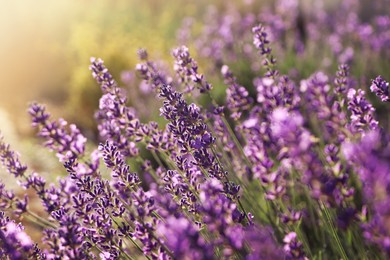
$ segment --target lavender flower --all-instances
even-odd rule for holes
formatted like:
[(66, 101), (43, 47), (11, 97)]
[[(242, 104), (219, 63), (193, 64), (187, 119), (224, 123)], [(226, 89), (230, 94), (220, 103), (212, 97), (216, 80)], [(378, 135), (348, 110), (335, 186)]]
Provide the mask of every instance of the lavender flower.
[(167, 245), (173, 252), (175, 258), (180, 259), (213, 259), (214, 253), (212, 245), (203, 239), (200, 233), (198, 228), (185, 218), (175, 218), (171, 216), (167, 218), (165, 223), (161, 223), (157, 231), (162, 235), (166, 237), (167, 241)]
[(4, 142), (3, 138), (0, 133), (0, 158), (1, 162), (8, 172), (16, 177), (20, 177), (24, 175), (25, 171), (27, 170), (27, 166), (21, 164), (18, 157), (20, 157), (15, 152), (11, 150), (9, 145)]
[(304, 256), (303, 247), (302, 243), (297, 240), (297, 234), (294, 232), (290, 232), (284, 237), (283, 242), (285, 243), (284, 250), (289, 257), (293, 259), (306, 259)]
[(253, 99), (249, 95), (248, 91), (242, 86), (238, 85), (237, 80), (233, 75), (228, 66), (224, 65), (221, 70), (222, 75), (224, 76), (225, 82), (229, 86), (226, 92), (227, 94), (226, 101), (228, 109), (232, 112), (231, 116), (234, 120), (238, 120), (241, 116), (244, 111), (248, 110), (253, 102)]
[(212, 85), (205, 80), (203, 75), (198, 73), (198, 66), (195, 60), (194, 61), (191, 57), (188, 49), (185, 45), (180, 47), (173, 50), (173, 55), (176, 59), (174, 68), (178, 75), (180, 79), (180, 83), (183, 83), (186, 87), (186, 92), (191, 92), (194, 88), (193, 82), (198, 87), (201, 93), (206, 93), (212, 89)]
[[(363, 23), (357, 15), (358, 3), (354, 0), (342, 2), (339, 10), (329, 12), (316, 1), (313, 15), (298, 1), (278, 0), (270, 8), (254, 13), (256, 5), (246, 1), (239, 9), (229, 2), (221, 12), (213, 8), (199, 39), (193, 41), (201, 57), (207, 55), (205, 71), (213, 76), (221, 72), (223, 78), (211, 78), (215, 86), (226, 86), (226, 100), (212, 97), (211, 86), (185, 45), (173, 50), (175, 78), (170, 76), (163, 62), (152, 62), (145, 48), (137, 51), (141, 62), (135, 67), (141, 82), (136, 81), (133, 72), (122, 74), (129, 88), (139, 83), (144, 93), (129, 98), (125, 90), (119, 86), (101, 59), (91, 58), (90, 71), (103, 92), (96, 115), (101, 144), (91, 154), (87, 154), (87, 140), (78, 128), (62, 119), (53, 121), (43, 105), (33, 103), (29, 109), (33, 124), (46, 147), (55, 152), (68, 174), (56, 183), (49, 183), (38, 173), (28, 173), (18, 156), (0, 137), (0, 160), (6, 169), (28, 193), (9, 190), (0, 182), (0, 208), (14, 219), (40, 225), (45, 251), (40, 251), (21, 227), (0, 211), (0, 255), (8, 259), (129, 259), (143, 257), (150, 259), (263, 259), (352, 258), (358, 255), (363, 258), (384, 258), (390, 256), (389, 205), (390, 147), (386, 124), (381, 128), (375, 118), (375, 109), (366, 98), (363, 90), (354, 89), (348, 66), (340, 65), (333, 82), (326, 71), (338, 62), (348, 63), (356, 71), (354, 62), (366, 58), (370, 65), (375, 57), (388, 55), (388, 16), (374, 16), (371, 23)], [(148, 115), (128, 106), (128, 101), (134, 104), (143, 102), (141, 98), (153, 92), (163, 101), (160, 113), (168, 122), (164, 126), (155, 122), (140, 122), (144, 115)], [(371, 90), (384, 101), (389, 101), (388, 83), (380, 76), (371, 83)], [(301, 71), (298, 62), (292, 69), (289, 65), (313, 55), (321, 62), (322, 72), (312, 72), (310, 64), (304, 63), (305, 71)], [(32, 188), (42, 201), (44, 213), (35, 213), (29, 192)], [(188, 19), (180, 36), (182, 41), (192, 41), (191, 23)], [(206, 95), (199, 98), (211, 101), (209, 108), (194, 103), (195, 88)], [(287, 70), (291, 78), (280, 74), (276, 67), (276, 57), (282, 60), (281, 71)], [(265, 76), (257, 76), (261, 63), (266, 68)], [(336, 59), (327, 59), (323, 56), (330, 49)], [(312, 73), (308, 80), (300, 78), (307, 73)], [(260, 18), (263, 25), (254, 26)], [(232, 120), (224, 117), (227, 110)]]
[(251, 226), (246, 229), (245, 235), (245, 239), (250, 246), (251, 250), (250, 254), (246, 256), (245, 260), (266, 259), (273, 259), (277, 260), (285, 259), (286, 255), (282, 247), (278, 245), (274, 239), (274, 234), (270, 228), (262, 228)]
[(39, 131), (38, 135), (46, 140), (44, 145), (50, 149), (57, 152), (57, 156), (62, 163), (68, 160), (77, 158), (84, 155), (85, 149), (86, 138), (82, 135), (77, 127), (73, 124), (69, 125), (69, 127), (67, 130), (67, 123), (65, 120), (61, 119), (52, 122), (48, 121), (50, 115), (46, 111), (44, 106), (36, 103), (32, 103), (29, 108), (29, 112), (32, 118), (33, 126), (38, 127)]
[(204, 122), (199, 108), (194, 104), (188, 105), (180, 93), (173, 91), (171, 86), (167, 85), (162, 85), (159, 96), (165, 99), (163, 108), (160, 110), (162, 115), (169, 121), (168, 128), (181, 146), (181, 154), (188, 154), (193, 150), (193, 156), (197, 165), (206, 170), (211, 177), (219, 178), (219, 179), (223, 178), (226, 174), (217, 162), (216, 159), (209, 149), (215, 141), (215, 138), (207, 130), (207, 126)]
[(273, 50), (269, 46), (270, 41), (269, 41), (267, 37), (267, 33), (264, 26), (260, 25), (259, 25), (252, 28), (253, 38), (253, 43), (258, 50), (260, 55), (264, 56), (265, 60), (264, 58), (263, 64), (266, 68), (267, 70), (266, 77), (274, 78), (278, 75), (278, 71), (273, 68), (276, 64), (276, 60), (273, 56), (271, 52)]
[(351, 161), (352, 165), (362, 181), (363, 187), (364, 202), (369, 205), (372, 210), (370, 219), (367, 215), (367, 212), (362, 216), (363, 220), (362, 226), (364, 230), (364, 237), (370, 242), (379, 245), (389, 256), (390, 250), (388, 241), (390, 236), (390, 231), (386, 223), (390, 214), (390, 209), (389, 205), (390, 197), (389, 189), (390, 181), (389, 177), (390, 169), (389, 159), (390, 157), (388, 143), (389, 137), (381, 133), (377, 130), (367, 132), (358, 142), (348, 142), (343, 145), (343, 153), (346, 158)]
[(378, 128), (378, 122), (374, 118), (374, 114), (375, 108), (366, 100), (364, 91), (360, 89), (357, 91), (354, 89), (350, 89), (348, 92), (348, 109), (351, 113), (351, 131), (356, 132), (363, 132), (366, 130), (374, 130)]
[(376, 79), (372, 80), (372, 83), (370, 87), (370, 90), (376, 94), (383, 102), (388, 102), (390, 101), (389, 86), (389, 82), (387, 82), (380, 76), (379, 75)]
[[(220, 237), (222, 241), (219, 242), (220, 243), (225, 243), (226, 246), (232, 250), (242, 250), (244, 246), (244, 230), (242, 226), (238, 224), (243, 220), (244, 216), (237, 208), (236, 204), (234, 203), (221, 193), (224, 187), (218, 180), (214, 179), (204, 183), (201, 187), (200, 198), (201, 206), (200, 210), (203, 214), (203, 222), (206, 228), (212, 233)], [(227, 250), (224, 252), (226, 253), (225, 257), (229, 257), (231, 252)], [(218, 241), (217, 242), (214, 246), (219, 246)]]
[(26, 233), (23, 226), (21, 224), (17, 224), (5, 216), (4, 212), (0, 211), (0, 254), (3, 258), (8, 259), (33, 259), (45, 259), (45, 255), (41, 253), (40, 249), (35, 245), (31, 239)]
[(341, 64), (340, 66), (339, 64), (338, 70), (336, 74), (336, 77), (334, 81), (335, 87), (334, 92), (337, 94), (344, 94), (351, 86), (350, 87), (351, 83), (349, 78), (349, 66), (345, 64)]

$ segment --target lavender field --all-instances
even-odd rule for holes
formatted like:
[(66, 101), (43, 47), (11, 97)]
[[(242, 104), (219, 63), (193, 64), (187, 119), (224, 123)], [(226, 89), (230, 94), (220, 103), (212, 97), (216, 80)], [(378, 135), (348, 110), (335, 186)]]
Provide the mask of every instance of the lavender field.
[[(183, 6), (195, 9), (192, 16), (181, 15), (176, 27), (168, 26), (175, 36), (169, 39), (171, 51), (160, 56), (158, 47), (149, 42), (131, 54), (136, 64), (123, 70), (126, 54), (102, 51), (102, 56), (90, 57), (88, 66), (82, 69), (94, 80), (92, 91), (87, 83), (70, 89), (63, 118), (53, 115), (41, 100), (29, 102), (28, 113), (34, 137), (22, 135), (11, 139), (22, 139), (30, 145), (30, 155), (23, 157), (0, 132), (0, 160), (5, 173), (0, 179), (0, 259), (249, 259), (390, 259), (390, 4), (389, 0), (369, 1), (315, 1), (283, 0), (258, 2), (247, 0)], [(0, 129), (8, 129), (8, 123), (0, 123)], [(106, 64), (104, 53), (111, 59)], [(46, 149), (36, 148), (37, 142)]]

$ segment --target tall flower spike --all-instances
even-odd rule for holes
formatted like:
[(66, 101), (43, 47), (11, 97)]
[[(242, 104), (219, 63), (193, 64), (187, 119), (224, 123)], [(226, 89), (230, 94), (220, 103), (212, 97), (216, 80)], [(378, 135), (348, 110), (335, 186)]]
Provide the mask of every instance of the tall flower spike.
[(199, 107), (192, 103), (189, 106), (181, 93), (174, 91), (170, 85), (163, 85), (160, 89), (159, 97), (164, 99), (164, 105), (160, 110), (162, 115), (169, 121), (168, 128), (175, 138), (181, 147), (180, 154), (186, 156), (192, 154), (195, 160), (196, 165), (201, 167), (207, 171), (210, 176), (220, 179), (226, 176), (226, 173), (222, 170), (215, 157), (210, 151), (210, 148), (215, 141), (215, 137), (210, 133), (201, 113)]
[(259, 54), (263, 56), (264, 57), (263, 64), (266, 68), (267, 70), (266, 77), (274, 78), (278, 75), (278, 71), (273, 68), (276, 64), (276, 60), (273, 56), (272, 54), (272, 50), (269, 46), (270, 41), (268, 40), (268, 36), (265, 27), (261, 25), (259, 25), (252, 28), (253, 38), (253, 43), (258, 50), (259, 50)]
[[(138, 149), (133, 142), (142, 141), (142, 135), (138, 135), (142, 126), (133, 108), (126, 106), (127, 98), (125, 91), (117, 85), (109, 71), (104, 65), (102, 59), (91, 58), (90, 70), (92, 70), (92, 75), (100, 86), (103, 93), (99, 103), (99, 110), (96, 112), (95, 117), (98, 123), (98, 128), (100, 136), (103, 141), (109, 140), (115, 142), (118, 146), (118, 147), (125, 156), (134, 156), (138, 154)], [(141, 54), (145, 56), (147, 54)]]
[(351, 84), (349, 77), (349, 66), (345, 64), (341, 64), (340, 66), (339, 64), (338, 70), (336, 74), (336, 77), (334, 81), (335, 86), (334, 90), (335, 94), (340, 96), (348, 90)]
[(384, 102), (390, 102), (389, 83), (390, 82), (386, 82), (381, 76), (379, 76), (375, 78), (377, 79), (372, 80), (372, 83), (370, 87), (370, 90), (374, 93)]

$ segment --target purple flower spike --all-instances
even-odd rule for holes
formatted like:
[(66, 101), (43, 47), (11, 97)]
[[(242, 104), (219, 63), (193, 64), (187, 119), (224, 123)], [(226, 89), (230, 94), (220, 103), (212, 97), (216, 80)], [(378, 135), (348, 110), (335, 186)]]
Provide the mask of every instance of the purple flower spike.
[(28, 167), (24, 165), (19, 161), (18, 154), (11, 150), (9, 145), (5, 143), (4, 144), (3, 138), (0, 134), (0, 160), (3, 165), (9, 173), (17, 177), (23, 176), (27, 168)]
[(228, 87), (226, 91), (227, 95), (226, 99), (226, 103), (228, 108), (231, 112), (231, 116), (234, 120), (238, 120), (241, 116), (244, 111), (249, 110), (253, 102), (253, 98), (250, 97), (248, 92), (245, 87), (241, 86), (237, 83), (237, 79), (235, 78), (227, 65), (223, 65), (221, 71), (221, 72)]
[(112, 90), (116, 88), (117, 84), (110, 73), (109, 73), (107, 68), (104, 65), (104, 61), (99, 58), (97, 58), (91, 57), (90, 62), (91, 60), (91, 64), (89, 68), (92, 72), (92, 75), (95, 79), (101, 86), (102, 91), (105, 93), (111, 92)]
[(351, 130), (357, 132), (363, 132), (366, 130), (374, 130), (378, 128), (378, 121), (375, 120), (374, 117), (375, 108), (366, 100), (364, 91), (360, 89), (357, 91), (354, 89), (350, 89), (348, 92), (348, 109), (351, 113), (350, 119), (351, 117)]
[(173, 55), (176, 60), (175, 62), (174, 69), (179, 77), (181, 83), (184, 83), (186, 87), (186, 91), (191, 92), (194, 88), (192, 82), (196, 84), (201, 93), (206, 93), (212, 89), (212, 85), (205, 80), (203, 74), (198, 74), (198, 66), (195, 60), (191, 58), (188, 48), (185, 46), (180, 47), (173, 50)]
[(270, 43), (268, 39), (267, 38), (267, 34), (264, 27), (261, 25), (257, 26), (256, 26), (252, 29), (253, 35), (254, 33), (253, 43), (258, 50), (260, 50), (260, 53), (261, 55), (268, 54), (271, 52), (271, 48), (267, 45)]
[(68, 126), (68, 124), (65, 120), (61, 119), (57, 121), (49, 121), (50, 116), (46, 111), (45, 107), (37, 103), (30, 104), (29, 112), (32, 118), (33, 126), (38, 127), (39, 131), (38, 135), (45, 139), (45, 146), (54, 151), (57, 152), (57, 156), (61, 162), (65, 162), (70, 159), (78, 158), (83, 156), (85, 151), (85, 144), (87, 140), (81, 133), (77, 127), (73, 123)]
[(370, 87), (370, 90), (376, 94), (383, 102), (390, 102), (389, 83), (390, 82), (386, 82), (381, 76), (379, 76), (374, 80), (372, 80), (372, 83)]
[(264, 57), (263, 64), (266, 68), (268, 72), (264, 75), (267, 77), (274, 78), (278, 75), (278, 71), (273, 68), (276, 64), (276, 60), (273, 56), (272, 54), (272, 50), (269, 46), (270, 40), (269, 42), (268, 35), (264, 26), (260, 25), (259, 25), (252, 28), (253, 38), (253, 43), (255, 47), (259, 50), (259, 54)]

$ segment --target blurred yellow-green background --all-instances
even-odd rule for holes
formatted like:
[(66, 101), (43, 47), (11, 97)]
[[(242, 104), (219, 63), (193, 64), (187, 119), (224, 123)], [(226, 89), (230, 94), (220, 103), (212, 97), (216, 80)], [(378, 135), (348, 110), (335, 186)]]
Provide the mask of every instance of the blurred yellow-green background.
[[(201, 2), (172, 0), (167, 1), (149, 0), (140, 1), (134, 0), (109, 0), (94, 1), (58, 0), (54, 1), (44, 0), (23, 0), (13, 1), (1, 0), (0, 17), (0, 108), (7, 113), (21, 134), (29, 133), (30, 127), (26, 110), (29, 102), (35, 100), (47, 104), (54, 115), (61, 116), (87, 127), (92, 124), (93, 109), (97, 106), (96, 101), (100, 93), (99, 87), (95, 84), (88, 69), (90, 56), (101, 57), (117, 79), (121, 70), (133, 68), (137, 61), (136, 49), (145, 47), (157, 58), (170, 58), (170, 51), (175, 41), (175, 32), (179, 28), (182, 18), (204, 12)], [(8, 127), (1, 123), (3, 131)], [(6, 114), (2, 113), (3, 120)]]
[[(201, 15), (206, 7), (205, 1), (155, 0), (55, 0), (0, 0), (0, 130), (6, 142), (11, 144), (12, 148), (20, 152), (22, 162), (28, 164), (31, 170), (39, 171), (51, 182), (60, 174), (62, 166), (57, 163), (54, 155), (39, 145), (38, 141), (31, 138), (35, 133), (31, 126), (30, 119), (27, 113), (28, 104), (33, 101), (44, 103), (54, 118), (63, 117), (70, 122), (77, 124), (88, 137), (93, 136), (87, 132), (95, 129), (93, 114), (98, 105), (101, 90), (92, 77), (88, 68), (91, 56), (102, 58), (116, 79), (120, 82), (120, 73), (127, 69), (133, 69), (139, 60), (136, 53), (139, 48), (147, 48), (154, 58), (171, 60), (171, 50), (175, 45), (175, 35), (183, 17)], [(7, 179), (5, 170), (0, 168), (0, 179)], [(7, 185), (15, 185), (14, 180), (6, 180)]]

